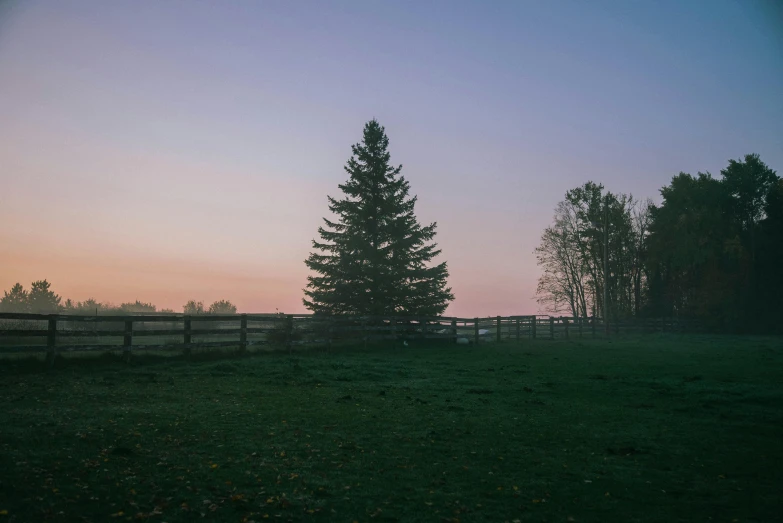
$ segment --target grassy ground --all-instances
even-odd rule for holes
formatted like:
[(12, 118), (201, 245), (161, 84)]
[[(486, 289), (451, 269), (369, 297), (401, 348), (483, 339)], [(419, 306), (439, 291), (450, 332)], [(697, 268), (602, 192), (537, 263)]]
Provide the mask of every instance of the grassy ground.
[(235, 521), (577, 521), (581, 522), (774, 521), (783, 513), (783, 344), (780, 340), (692, 337), (649, 337), (613, 342), (546, 342), (474, 347), (412, 345), (407, 348), (376, 347), (296, 355), (269, 354), (222, 361), (73, 365), (47, 373), (19, 373), (17, 367), (0, 363), (0, 521)]

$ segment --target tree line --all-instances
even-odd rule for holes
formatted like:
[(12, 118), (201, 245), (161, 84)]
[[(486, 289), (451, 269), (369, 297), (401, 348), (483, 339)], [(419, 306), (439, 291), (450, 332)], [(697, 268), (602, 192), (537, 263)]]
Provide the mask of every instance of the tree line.
[[(55, 313), (88, 315), (97, 314), (109, 315), (114, 314), (154, 313), (175, 313), (173, 309), (164, 308), (159, 310), (154, 304), (142, 302), (138, 300), (115, 305), (108, 303), (99, 302), (92, 298), (82, 301), (64, 300), (51, 289), (51, 284), (46, 279), (32, 282), (29, 292), (20, 283), (16, 283), (10, 290), (4, 291), (3, 296), (0, 300), (0, 312), (9, 312), (51, 314)], [(184, 314), (233, 314), (237, 313), (237, 307), (228, 300), (217, 300), (207, 307), (200, 301), (190, 300), (183, 307)]]
[(608, 316), (610, 321), (636, 317), (675, 317), (694, 318), (713, 329), (762, 332), (780, 329), (777, 319), (783, 312), (783, 274), (780, 269), (783, 258), (783, 180), (754, 153), (739, 160), (730, 160), (718, 179), (707, 173), (680, 173), (661, 189), (662, 203), (656, 206), (650, 199), (637, 200), (631, 195), (611, 193), (601, 184), (590, 182), (566, 192), (565, 199), (557, 204), (553, 224), (545, 229), (535, 253), (543, 272), (538, 282), (537, 301), (549, 312), (567, 312), (574, 316)]
[[(535, 253), (542, 270), (536, 293), (539, 304), (549, 312), (567, 312), (573, 316), (606, 316), (611, 322), (633, 317), (695, 317), (710, 327), (752, 331), (779, 329), (776, 319), (783, 313), (783, 271), (778, 270), (783, 256), (783, 181), (757, 155), (751, 154), (739, 160), (731, 160), (718, 179), (708, 173), (678, 174), (661, 190), (662, 204), (606, 190), (604, 185), (590, 181), (566, 192), (565, 199), (557, 204), (553, 224), (545, 229)], [(434, 240), (437, 224), (420, 225), (415, 215), (416, 196), (410, 194), (410, 184), (401, 173), (402, 165), (391, 165), (388, 138), (381, 123), (373, 119), (364, 126), (362, 141), (351, 147), (352, 154), (344, 168), (349, 178), (338, 187), (343, 197), (327, 197), (330, 216), (324, 219), (305, 264), (311, 271), (304, 293), (303, 305), (317, 315), (339, 314), (425, 316), (440, 316), (455, 297), (447, 283), (449, 273), (446, 261), (434, 262), (441, 252)], [(18, 283), (0, 299), (0, 311), (97, 313), (156, 312), (154, 305), (136, 301), (115, 307), (91, 301), (62, 303), (46, 280), (33, 282), (29, 293)], [(236, 313), (236, 307), (225, 299), (207, 306), (192, 299), (183, 306), (185, 314)]]

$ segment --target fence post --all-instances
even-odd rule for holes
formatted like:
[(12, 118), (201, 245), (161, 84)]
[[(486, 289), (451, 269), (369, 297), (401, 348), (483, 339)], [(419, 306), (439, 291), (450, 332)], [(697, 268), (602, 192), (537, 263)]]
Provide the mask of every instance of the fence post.
[(554, 317), (550, 316), (549, 318), (550, 328), (550, 335), (551, 339), (555, 339), (554, 324)]
[(578, 333), (580, 340), (583, 336), (583, 317), (579, 316), (581, 317), (577, 317), (578, 325)]
[(533, 315), (532, 317), (531, 315), (531, 327), (532, 339), (534, 340), (536, 339), (537, 331), (536, 333), (537, 327), (537, 316)]
[(591, 318), (591, 322), (592, 338), (595, 338), (596, 336), (596, 320), (595, 316), (592, 316)]
[(132, 344), (133, 324), (133, 320), (125, 320), (123, 342), (123, 359), (126, 363), (130, 362), (131, 356)]
[(286, 315), (286, 345), (288, 349), (290, 357), (292, 351), (293, 333), (293, 315)]
[(53, 368), (56, 357), (56, 339), (57, 319), (57, 315), (50, 315), (48, 321), (47, 344), (47, 362), (49, 368)]
[(501, 340), (502, 333), (501, 328), (501, 317), (497, 315), (496, 320), (496, 328), (497, 342), (499, 343)]
[(474, 337), (475, 343), (478, 347), (479, 341), (479, 318), (474, 318)]
[(451, 328), (452, 334), (454, 338), (454, 343), (458, 342), (457, 341), (457, 324), (456, 319), (452, 319), (451, 322)]
[(247, 314), (242, 314), (240, 320), (240, 348), (242, 352), (246, 351), (248, 345), (247, 340)]
[(520, 342), (520, 319), (521, 318), (517, 317), (515, 322), (516, 332), (516, 339), (518, 345)]
[(191, 353), (191, 315), (184, 315), (184, 333), (183, 342), (185, 346), (184, 353), (189, 360)]

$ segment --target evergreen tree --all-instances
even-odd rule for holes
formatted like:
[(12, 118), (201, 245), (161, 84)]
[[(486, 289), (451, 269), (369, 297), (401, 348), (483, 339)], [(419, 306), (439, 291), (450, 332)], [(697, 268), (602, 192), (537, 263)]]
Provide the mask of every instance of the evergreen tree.
[(4, 291), (4, 295), (2, 299), (0, 299), (0, 312), (29, 312), (29, 296), (20, 283), (16, 283), (9, 291)]
[(403, 166), (390, 166), (389, 141), (382, 126), (374, 119), (365, 125), (362, 142), (352, 146), (352, 156), (344, 167), (350, 178), (338, 188), (346, 195), (342, 200), (328, 197), (329, 209), (338, 218), (334, 221), (324, 218), (326, 226), (318, 229), (321, 241), (312, 240), (314, 250), (304, 263), (316, 274), (309, 276), (304, 301), (305, 306), (314, 312), (327, 314), (418, 315), (441, 315), (454, 297), (447, 285), (448, 270), (445, 262), (435, 265), (429, 263), (441, 252), (434, 241), (436, 223), (421, 227), (414, 214), (416, 196), (409, 196), (410, 184), (400, 173)]
[(58, 312), (60, 308), (61, 297), (50, 290), (51, 284), (46, 280), (41, 280), (32, 282), (30, 291), (28, 295), (30, 310), (35, 313), (41, 313), (48, 314)]

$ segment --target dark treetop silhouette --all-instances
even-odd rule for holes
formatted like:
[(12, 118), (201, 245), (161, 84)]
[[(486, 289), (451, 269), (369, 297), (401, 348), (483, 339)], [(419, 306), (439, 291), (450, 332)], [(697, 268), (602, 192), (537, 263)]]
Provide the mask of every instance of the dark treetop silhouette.
[(400, 173), (402, 166), (390, 166), (389, 141), (382, 126), (374, 119), (365, 125), (362, 142), (352, 146), (353, 155), (344, 167), (350, 178), (339, 187), (346, 197), (339, 199), (328, 197), (330, 211), (337, 216), (336, 222), (324, 217), (325, 226), (318, 229), (320, 240), (313, 240), (313, 251), (304, 263), (316, 274), (309, 276), (304, 301), (306, 307), (316, 313), (385, 315), (390, 314), (435, 316), (443, 313), (453, 295), (447, 284), (448, 270), (445, 262), (434, 265), (429, 264), (441, 252), (434, 241), (436, 223), (421, 227), (414, 214), (416, 196), (409, 196), (410, 184)]
[[(780, 267), (783, 256), (783, 180), (753, 153), (740, 160), (731, 160), (718, 179), (708, 173), (678, 174), (661, 192), (664, 201), (658, 207), (647, 201), (637, 202), (629, 195), (604, 194), (602, 185), (591, 182), (567, 192), (566, 199), (558, 204), (553, 225), (545, 230), (537, 254), (543, 273), (539, 281), (538, 300), (551, 311), (568, 310), (574, 315), (595, 314), (608, 307), (610, 320), (632, 316), (698, 318), (708, 329), (747, 332), (781, 332), (779, 318), (783, 311), (783, 272)], [(603, 241), (594, 224), (599, 221), (602, 208), (607, 209), (609, 273), (604, 275), (599, 262)], [(601, 291), (604, 284), (608, 286), (608, 303), (602, 304)]]

